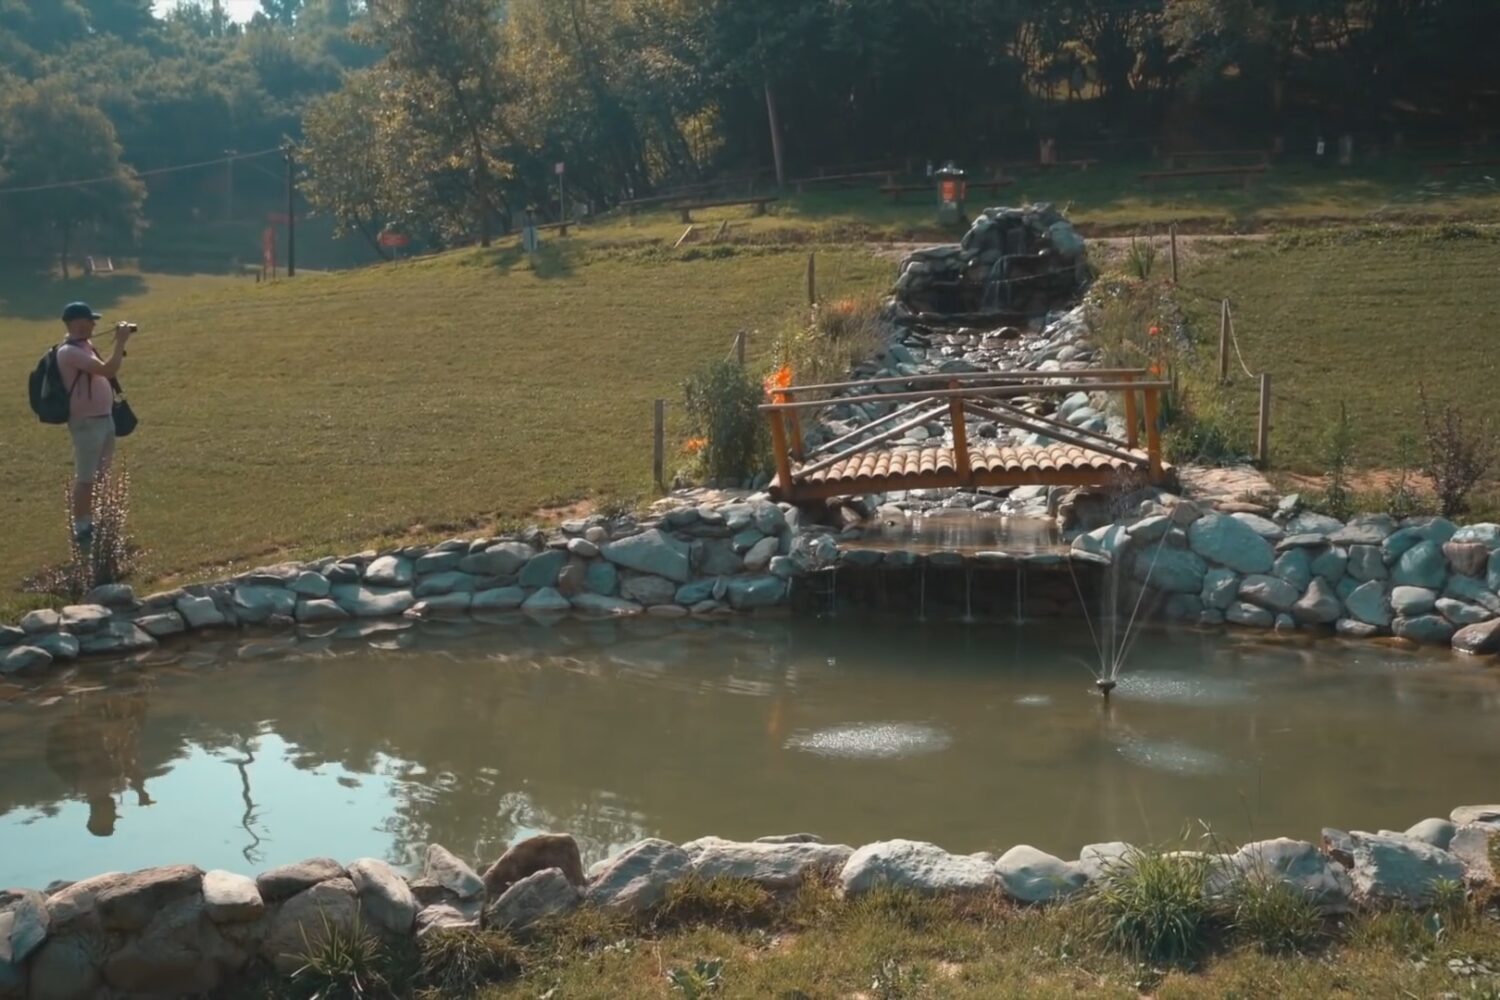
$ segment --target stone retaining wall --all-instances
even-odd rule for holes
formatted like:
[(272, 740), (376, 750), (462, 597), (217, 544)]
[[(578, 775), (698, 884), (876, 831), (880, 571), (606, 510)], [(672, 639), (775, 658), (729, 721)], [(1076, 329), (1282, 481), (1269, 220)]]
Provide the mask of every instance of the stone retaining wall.
[(1157, 591), (1164, 614), (1172, 620), (1290, 631), (1311, 630), (1358, 638), (1393, 636), (1416, 643), (1448, 644), (1464, 654), (1500, 653), (1500, 525), (1484, 523), (1459, 526), (1442, 517), (1415, 517), (1398, 521), (1386, 515), (1361, 515), (1346, 523), (1298, 508), (1293, 496), (1270, 519), (1253, 513), (1204, 510), (1190, 501), (1164, 496), (1143, 502), (1132, 518), (1075, 537), (1074, 555), (1098, 559)]
[[(585, 870), (572, 836), (546, 834), (515, 844), (481, 875), (436, 843), (427, 848), (420, 874), (408, 877), (383, 860), (363, 858), (346, 865), (319, 857), (249, 876), (176, 865), (0, 893), (0, 1000), (75, 1000), (113, 994), (174, 996), (210, 993), (263, 970), (290, 976), (332, 931), (359, 932), (397, 942), (452, 928), (498, 930), (521, 936), (542, 919), (589, 905), (629, 916), (645, 916), (662, 903), (673, 886), (690, 877), (744, 879), (774, 892), (793, 890), (813, 873), (832, 873), (840, 895), (850, 899), (883, 886), (932, 895), (986, 895), (1022, 905), (1041, 905), (1074, 896), (1117, 866), (1130, 866), (1136, 849), (1119, 842), (1088, 845), (1069, 861), (1024, 844), (997, 853), (954, 854), (930, 843), (896, 839), (859, 846), (827, 844), (809, 833), (769, 837), (746, 843), (708, 837), (680, 845), (657, 839), (643, 840)], [(1330, 915), (1362, 908), (1424, 907), (1447, 881), (1479, 889), (1495, 884), (1492, 849), (1500, 835), (1500, 805), (1458, 807), (1448, 819), (1426, 819), (1402, 833), (1325, 830), (1320, 845), (1283, 838), (1249, 844), (1231, 852), (1210, 855), (1209, 893), (1222, 893), (1246, 876), (1277, 880), (1308, 896)]]

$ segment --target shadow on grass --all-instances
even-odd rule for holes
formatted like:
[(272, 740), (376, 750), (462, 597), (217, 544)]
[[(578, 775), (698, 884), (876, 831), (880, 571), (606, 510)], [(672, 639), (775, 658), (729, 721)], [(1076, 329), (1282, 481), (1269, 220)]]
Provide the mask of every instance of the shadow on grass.
[(538, 278), (547, 279), (565, 278), (572, 275), (586, 255), (582, 245), (563, 243), (555, 238), (551, 240), (544, 239), (541, 246), (535, 254), (528, 254), (521, 246), (519, 242), (482, 253), (475, 259), (508, 274), (517, 268), (530, 269)]
[(75, 274), (66, 280), (52, 272), (47, 264), (34, 261), (22, 262), (0, 261), (0, 313), (24, 320), (59, 319), (64, 305), (76, 300), (83, 300), (107, 316), (108, 309), (129, 297), (139, 295), (145, 290), (145, 281), (140, 275), (123, 273), (85, 275)]

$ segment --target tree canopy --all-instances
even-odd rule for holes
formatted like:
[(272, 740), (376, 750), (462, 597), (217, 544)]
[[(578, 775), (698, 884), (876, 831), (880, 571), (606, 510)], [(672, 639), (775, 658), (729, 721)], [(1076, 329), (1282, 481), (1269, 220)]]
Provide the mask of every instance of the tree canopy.
[[(1068, 147), (1142, 153), (1153, 143), (1242, 146), (1275, 136), (1440, 134), (1495, 125), (1500, 102), (1488, 49), (1500, 32), (1500, 3), (1452, 0), (266, 0), (245, 24), (231, 21), (221, 0), (182, 0), (159, 16), (149, 0), (0, 0), (0, 85), (6, 93), (67, 93), (69, 114), (92, 108), (110, 125), (119, 163), (147, 177), (146, 220), (213, 211), (227, 193), (280, 198), (274, 168), (154, 174), (159, 169), (275, 147), (288, 138), (302, 144), (307, 196), (344, 229), (368, 237), (393, 224), (436, 243), (487, 239), (529, 209), (550, 217), (559, 212), (554, 164), (565, 161), (569, 191), (599, 207), (684, 182), (770, 168), (774, 133), (793, 176), (813, 168), (952, 157), (971, 162), (1034, 157), (1041, 137)], [(5, 162), (24, 163), (32, 154), (8, 148), (24, 138), (2, 135)], [(4, 192), (0, 179), (0, 215), (22, 211)]]

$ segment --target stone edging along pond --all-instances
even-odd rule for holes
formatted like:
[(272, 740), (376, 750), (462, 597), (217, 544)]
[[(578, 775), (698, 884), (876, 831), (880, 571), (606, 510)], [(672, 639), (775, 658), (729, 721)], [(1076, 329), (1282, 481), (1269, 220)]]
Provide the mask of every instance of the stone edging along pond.
[[(265, 871), (257, 877), (176, 865), (0, 893), (0, 998), (82, 999), (112, 990), (131, 995), (207, 994), (261, 968), (291, 976), (331, 933), (366, 934), (398, 942), (445, 929), (487, 929), (523, 935), (541, 920), (588, 905), (631, 917), (648, 917), (688, 878), (744, 880), (772, 892), (792, 891), (815, 873), (833, 878), (836, 893), (850, 899), (886, 886), (928, 896), (987, 897), (1025, 906), (1065, 900), (1132, 864), (1137, 850), (1122, 842), (1089, 845), (1071, 862), (1023, 844), (1003, 852), (955, 855), (925, 841), (889, 840), (852, 848), (802, 833), (739, 843), (710, 836), (678, 846), (660, 839), (644, 839), (584, 871), (575, 840), (569, 835), (545, 834), (517, 843), (481, 875), (439, 844), (428, 846), (420, 875), (408, 879), (386, 862), (366, 857), (346, 865), (321, 857)], [(1493, 851), (1500, 839), (1500, 805), (1458, 807), (1448, 819), (1426, 819), (1403, 833), (1324, 831), (1321, 845), (1282, 838), (1249, 844), (1234, 851), (1203, 855), (1206, 894), (1222, 894), (1244, 877), (1279, 882), (1304, 895), (1329, 916), (1376, 908), (1429, 906), (1449, 884), (1479, 890), (1494, 884)]]

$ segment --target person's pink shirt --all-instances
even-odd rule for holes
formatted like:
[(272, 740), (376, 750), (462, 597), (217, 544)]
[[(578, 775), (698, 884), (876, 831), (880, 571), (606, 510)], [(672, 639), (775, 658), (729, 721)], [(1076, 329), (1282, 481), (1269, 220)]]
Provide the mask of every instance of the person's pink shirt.
[(65, 342), (57, 352), (58, 367), (64, 386), (70, 387), (70, 419), (109, 416), (112, 411), (113, 393), (108, 379), (102, 376), (87, 374), (81, 367), (82, 363), (95, 356), (88, 342)]

